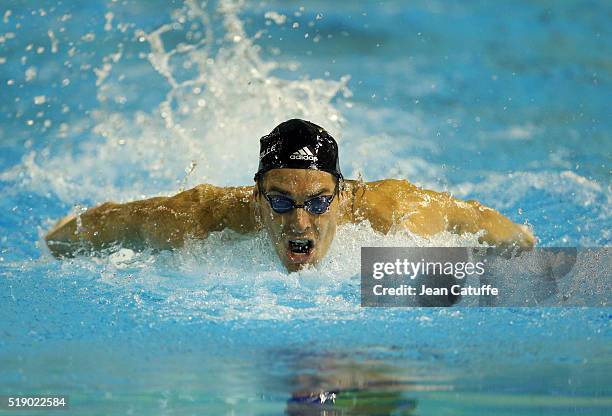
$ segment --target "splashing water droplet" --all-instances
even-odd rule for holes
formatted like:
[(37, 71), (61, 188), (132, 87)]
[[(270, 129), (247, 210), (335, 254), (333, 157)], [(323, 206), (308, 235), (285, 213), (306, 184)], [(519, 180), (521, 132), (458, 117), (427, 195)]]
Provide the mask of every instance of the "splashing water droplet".
[(94, 41), (96, 37), (93, 31), (82, 36), (81, 39), (82, 40), (86, 42), (90, 42)]
[(37, 68), (32, 66), (25, 70), (25, 78), (26, 82), (29, 82), (35, 79), (37, 75)]

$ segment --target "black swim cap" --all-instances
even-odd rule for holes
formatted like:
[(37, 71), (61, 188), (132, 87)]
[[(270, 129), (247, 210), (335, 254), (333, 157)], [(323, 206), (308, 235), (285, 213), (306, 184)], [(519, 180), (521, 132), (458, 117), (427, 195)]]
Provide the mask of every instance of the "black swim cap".
[(260, 155), (258, 171), (255, 176), (255, 182), (266, 172), (272, 169), (284, 168), (305, 169), (314, 169), (329, 172), (339, 179), (343, 177), (340, 171), (338, 155), (338, 147), (335, 139), (321, 127), (311, 122), (299, 119), (291, 119), (280, 124), (269, 134), (260, 139)]

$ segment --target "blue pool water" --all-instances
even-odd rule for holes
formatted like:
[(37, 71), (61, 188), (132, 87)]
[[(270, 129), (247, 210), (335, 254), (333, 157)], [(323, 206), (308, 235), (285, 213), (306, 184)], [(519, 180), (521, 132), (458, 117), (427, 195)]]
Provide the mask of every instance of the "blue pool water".
[[(224, 231), (177, 251), (158, 254), (122, 250), (105, 257), (55, 261), (45, 248), (41, 236), (61, 216), (108, 200), (123, 201), (171, 193), (205, 182), (221, 185), (250, 184), (257, 165), (258, 138), (284, 119), (302, 116), (326, 127), (338, 139), (344, 175), (369, 180), (396, 177), (494, 207), (516, 222), (531, 224), (541, 246), (608, 246), (612, 237), (610, 167), (612, 154), (610, 5), (609, 1), (415, 2), (235, 2), (98, 1), (9, 1), (0, 6), (0, 289), (0, 394), (68, 394), (73, 414), (280, 414), (291, 410), (287, 399), (299, 392), (339, 389), (338, 402), (355, 392), (374, 395), (379, 412), (385, 404), (415, 414), (611, 414), (611, 308), (369, 309), (359, 307), (359, 253), (361, 246), (474, 245), (478, 237), (439, 235), (427, 240), (408, 234), (384, 237), (364, 225), (341, 228), (326, 260), (319, 268), (288, 275), (278, 263), (265, 236), (239, 236)], [(346, 414), (373, 414), (371, 408), (358, 410), (345, 404)]]

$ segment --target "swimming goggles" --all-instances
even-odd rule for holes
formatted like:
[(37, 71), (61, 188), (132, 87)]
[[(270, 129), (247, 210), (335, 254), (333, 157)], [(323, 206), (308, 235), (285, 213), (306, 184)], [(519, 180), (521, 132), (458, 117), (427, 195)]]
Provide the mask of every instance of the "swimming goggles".
[(288, 197), (281, 195), (271, 195), (263, 192), (260, 182), (258, 184), (260, 192), (269, 203), (274, 212), (281, 214), (289, 212), (297, 208), (302, 208), (311, 214), (320, 215), (328, 211), (331, 204), (336, 194), (338, 188), (338, 184), (337, 182), (332, 195), (326, 195), (314, 197), (307, 200), (301, 205), (296, 204), (294, 200)]

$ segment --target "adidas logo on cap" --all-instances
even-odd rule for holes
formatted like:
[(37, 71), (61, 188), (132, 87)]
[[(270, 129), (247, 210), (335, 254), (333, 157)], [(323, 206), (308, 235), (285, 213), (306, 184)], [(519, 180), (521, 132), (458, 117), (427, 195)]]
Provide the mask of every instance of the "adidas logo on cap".
[(290, 155), (290, 159), (307, 160), (316, 161), (317, 157), (313, 154), (309, 148), (305, 146), (297, 151)]

